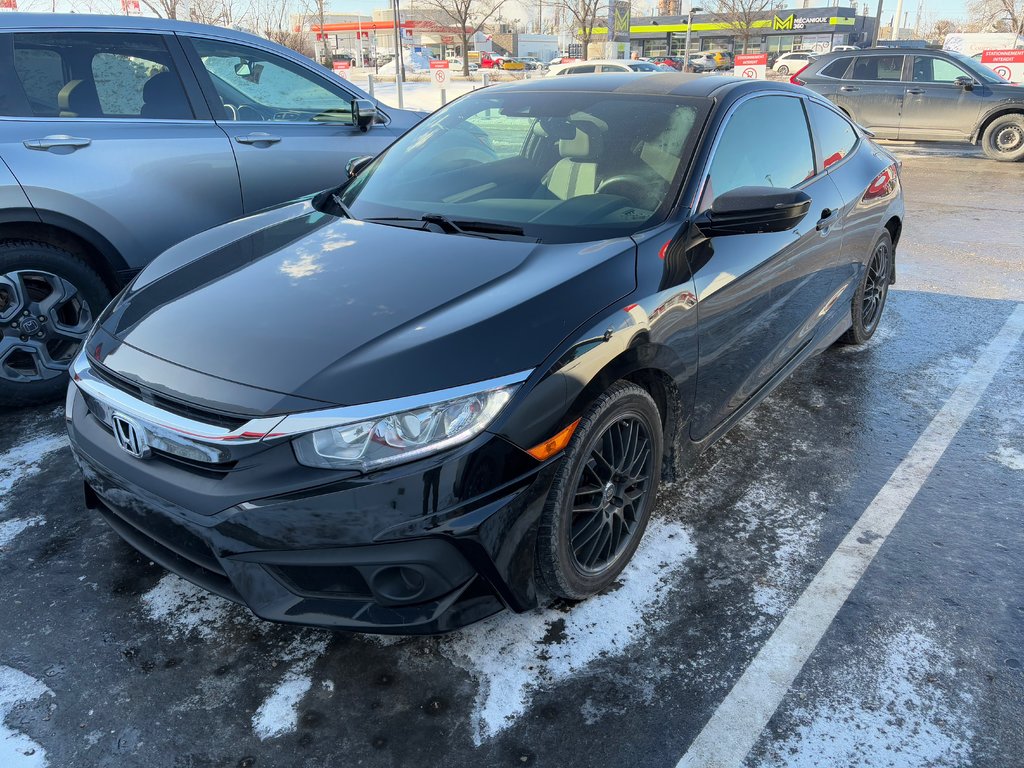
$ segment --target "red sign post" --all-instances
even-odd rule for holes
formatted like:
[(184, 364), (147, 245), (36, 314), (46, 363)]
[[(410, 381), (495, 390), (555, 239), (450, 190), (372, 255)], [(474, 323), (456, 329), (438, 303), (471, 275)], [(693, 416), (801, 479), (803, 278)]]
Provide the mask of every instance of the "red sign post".
[(1016, 49), (1014, 50), (989, 50), (982, 53), (981, 63), (993, 70), (996, 74), (1013, 83), (1024, 83), (1024, 50)]
[(429, 63), (431, 79), (435, 86), (442, 90), (447, 88), (450, 78), (449, 61), (440, 59), (432, 59)]
[(767, 53), (761, 53), (759, 54), (740, 54), (736, 55), (734, 60), (735, 68), (734, 72), (736, 76), (752, 79), (766, 79)]
[(345, 79), (350, 79), (351, 60), (339, 60), (333, 61), (332, 66), (333, 71), (341, 77)]

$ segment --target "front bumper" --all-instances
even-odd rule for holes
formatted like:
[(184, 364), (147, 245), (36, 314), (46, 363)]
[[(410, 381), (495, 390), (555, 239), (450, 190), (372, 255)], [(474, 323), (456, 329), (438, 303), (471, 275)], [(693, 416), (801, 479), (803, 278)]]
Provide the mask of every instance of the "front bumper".
[(538, 604), (533, 563), (537, 523), (551, 484), (557, 460), (542, 465), (499, 437), (484, 435), (453, 453), (370, 475), (337, 480), (324, 470), (310, 473), (309, 486), (268, 497), (266, 475), (281, 476), (291, 449), (285, 444), (253, 455), (219, 478), (199, 475), (187, 465), (157, 457), (141, 461), (120, 450), (108, 428), (91, 414), (74, 384), (68, 399), (68, 430), (73, 452), (85, 479), (86, 502), (127, 542), (161, 566), (223, 597), (244, 604), (258, 616), (271, 621), (367, 632), (425, 634), (444, 632), (478, 621), (503, 609), (525, 610)]

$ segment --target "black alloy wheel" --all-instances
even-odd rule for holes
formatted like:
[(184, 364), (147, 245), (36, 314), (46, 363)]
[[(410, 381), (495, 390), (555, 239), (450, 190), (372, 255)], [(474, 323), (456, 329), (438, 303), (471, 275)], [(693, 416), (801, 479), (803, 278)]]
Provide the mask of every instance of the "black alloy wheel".
[(83, 262), (71, 254), (46, 244), (10, 241), (0, 243), (0, 402), (4, 405), (27, 405), (58, 398), (65, 391), (67, 369), (84, 342), (99, 311), (105, 306), (110, 294), (97, 274)]
[(861, 282), (853, 299), (851, 311), (851, 328), (840, 340), (845, 343), (863, 344), (871, 338), (877, 329), (883, 312), (891, 283), (894, 258), (892, 242), (889, 232), (885, 232), (876, 242), (865, 269)]
[(661, 469), (663, 442), (660, 413), (650, 395), (640, 386), (625, 381), (616, 383), (595, 402), (579, 422), (554, 483), (542, 518), (538, 541), (538, 569), (542, 582), (553, 596), (569, 599), (582, 599), (602, 591), (612, 583), (632, 557), (646, 527), (656, 495)]
[(1016, 114), (1008, 114), (996, 118), (985, 130), (982, 137), (982, 147), (988, 157), (999, 161), (1012, 162), (1024, 160), (1024, 115)]

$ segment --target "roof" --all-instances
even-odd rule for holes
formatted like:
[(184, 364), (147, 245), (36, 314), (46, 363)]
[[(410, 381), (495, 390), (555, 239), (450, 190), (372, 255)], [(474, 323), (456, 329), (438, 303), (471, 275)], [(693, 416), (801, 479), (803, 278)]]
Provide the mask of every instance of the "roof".
[(739, 94), (759, 90), (770, 90), (800, 93), (807, 92), (788, 83), (762, 80), (753, 80), (728, 76), (689, 74), (677, 72), (660, 73), (614, 73), (580, 74), (533, 79), (493, 85), (489, 89), (508, 90), (577, 92), (585, 91), (645, 95), (667, 95), (702, 98), (718, 97), (733, 93)]
[(31, 13), (16, 12), (0, 15), (0, 31), (35, 29), (49, 31), (74, 30), (122, 30), (172, 32), (187, 32), (226, 37), (249, 41), (257, 41), (266, 44), (266, 40), (242, 31), (221, 27), (168, 19), (118, 15)]

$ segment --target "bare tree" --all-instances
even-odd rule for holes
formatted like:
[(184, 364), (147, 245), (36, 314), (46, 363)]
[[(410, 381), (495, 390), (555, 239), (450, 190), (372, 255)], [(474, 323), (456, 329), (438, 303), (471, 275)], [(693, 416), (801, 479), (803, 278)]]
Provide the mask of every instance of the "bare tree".
[(302, 13), (305, 18), (300, 26), (304, 27), (308, 24), (318, 29), (319, 44), (315, 46), (317, 50), (317, 57), (324, 66), (330, 66), (332, 57), (328, 45), (328, 36), (324, 30), (327, 15), (326, 0), (302, 0)]
[(437, 22), (455, 27), (455, 33), (459, 36), (462, 46), (463, 75), (469, 77), (469, 41), (504, 4), (505, 0), (423, 0), (419, 5), (436, 13)]
[(969, 13), (971, 21), (981, 26), (983, 31), (1008, 32), (1024, 35), (1024, 0), (974, 0), (969, 5)]
[(606, 26), (607, 18), (607, 7), (606, 0), (562, 0), (559, 6), (572, 29), (574, 38), (581, 43), (582, 59), (587, 60), (589, 46), (596, 34), (594, 28)]
[(750, 40), (753, 24), (763, 18), (765, 12), (773, 8), (773, 0), (715, 0), (713, 7), (714, 15), (734, 33), (734, 37), (742, 39), (742, 52), (747, 52), (750, 46)]
[(254, 33), (267, 39), (290, 48), (313, 59), (316, 55), (308, 35), (304, 32), (305, 22), (303, 15), (294, 16), (292, 7), (284, 0), (253, 0), (241, 18), (241, 25)]
[(161, 18), (172, 19), (177, 19), (179, 10), (183, 4), (183, 0), (141, 0), (142, 5)]

